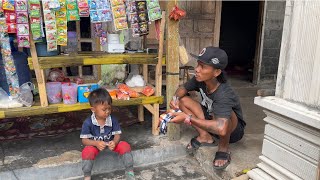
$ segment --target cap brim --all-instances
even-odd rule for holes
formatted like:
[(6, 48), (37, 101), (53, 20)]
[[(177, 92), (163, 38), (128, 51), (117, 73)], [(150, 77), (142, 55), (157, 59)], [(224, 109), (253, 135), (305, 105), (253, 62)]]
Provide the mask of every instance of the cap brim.
[(204, 61), (206, 60), (201, 59), (200, 56), (194, 55), (196, 54), (188, 53), (198, 61), (202, 61), (201, 62), (208, 65), (212, 65), (213, 64), (208, 64), (208, 63)]

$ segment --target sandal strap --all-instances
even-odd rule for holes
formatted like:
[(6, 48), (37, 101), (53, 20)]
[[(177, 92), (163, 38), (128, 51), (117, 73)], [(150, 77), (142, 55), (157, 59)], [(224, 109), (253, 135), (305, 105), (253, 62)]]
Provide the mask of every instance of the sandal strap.
[(198, 137), (193, 137), (195, 138), (192, 138), (190, 142), (192, 147), (194, 148), (198, 148), (202, 145), (201, 144), (196, 138)]
[(231, 161), (231, 159), (230, 152), (226, 152), (218, 151), (215, 153), (215, 156), (214, 161), (219, 160), (226, 160)]

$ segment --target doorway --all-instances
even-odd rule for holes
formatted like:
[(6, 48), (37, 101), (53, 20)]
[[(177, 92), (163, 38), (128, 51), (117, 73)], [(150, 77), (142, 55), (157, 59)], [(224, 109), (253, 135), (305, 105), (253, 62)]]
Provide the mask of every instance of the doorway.
[(261, 5), (259, 1), (223, 1), (222, 4), (221, 17), (220, 34), (219, 47), (225, 50), (228, 55), (229, 62), (226, 71), (229, 77), (236, 78), (240, 78), (244, 80), (252, 82), (254, 78), (254, 69), (255, 61), (258, 61), (257, 54), (259, 46), (259, 40), (261, 31), (260, 26), (260, 19), (262, 14)]

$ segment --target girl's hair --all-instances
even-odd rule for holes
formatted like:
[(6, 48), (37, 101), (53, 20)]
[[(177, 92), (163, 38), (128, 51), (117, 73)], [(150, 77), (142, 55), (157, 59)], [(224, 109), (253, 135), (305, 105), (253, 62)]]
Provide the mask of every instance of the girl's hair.
[(98, 89), (97, 89), (93, 91), (89, 94), (88, 98), (90, 105), (91, 106), (95, 106), (93, 105), (108, 103), (110, 105), (112, 105), (112, 99), (109, 93), (106, 89), (100, 88)]
[(227, 76), (225, 71), (221, 70), (221, 72), (219, 76), (217, 76), (217, 79), (219, 83), (226, 83), (227, 81)]

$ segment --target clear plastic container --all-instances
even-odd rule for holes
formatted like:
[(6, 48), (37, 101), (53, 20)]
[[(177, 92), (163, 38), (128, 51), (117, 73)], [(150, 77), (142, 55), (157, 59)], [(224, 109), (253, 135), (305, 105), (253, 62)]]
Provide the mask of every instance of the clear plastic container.
[(49, 82), (47, 83), (46, 84), (46, 88), (48, 101), (50, 104), (54, 104), (62, 102), (62, 87), (61, 82)]
[(63, 103), (66, 104), (73, 104), (77, 103), (77, 89), (78, 85), (74, 83), (63, 83), (62, 86), (62, 91)]

